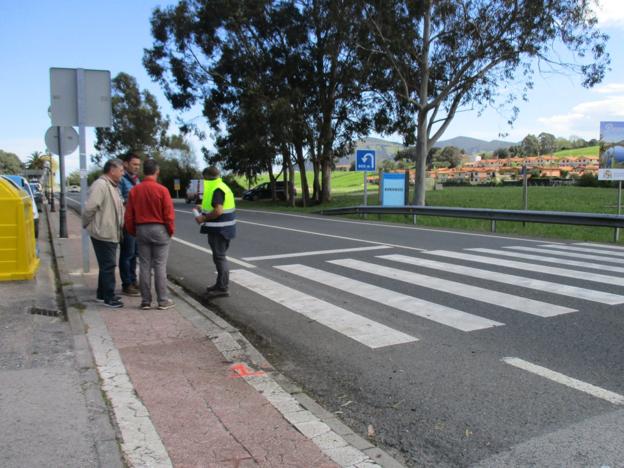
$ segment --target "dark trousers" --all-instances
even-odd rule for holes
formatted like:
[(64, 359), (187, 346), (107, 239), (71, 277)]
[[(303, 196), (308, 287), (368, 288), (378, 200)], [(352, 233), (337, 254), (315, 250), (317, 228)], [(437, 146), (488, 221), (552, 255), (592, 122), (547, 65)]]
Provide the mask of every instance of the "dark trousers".
[(99, 239), (91, 238), (99, 268), (97, 294), (97, 298), (106, 300), (110, 300), (114, 297), (115, 285), (116, 281), (115, 276), (117, 243), (98, 240)]
[(123, 238), (120, 244), (119, 267), (120, 275), (123, 287), (126, 287), (137, 282), (137, 277), (136, 270), (138, 249), (137, 245), (136, 238), (124, 230), (123, 233)]
[(217, 276), (216, 287), (222, 290), (227, 290), (229, 285), (229, 267), (226, 255), (227, 250), (231, 241), (219, 233), (208, 232), (208, 242), (212, 251), (213, 256), (213, 260), (217, 270)]

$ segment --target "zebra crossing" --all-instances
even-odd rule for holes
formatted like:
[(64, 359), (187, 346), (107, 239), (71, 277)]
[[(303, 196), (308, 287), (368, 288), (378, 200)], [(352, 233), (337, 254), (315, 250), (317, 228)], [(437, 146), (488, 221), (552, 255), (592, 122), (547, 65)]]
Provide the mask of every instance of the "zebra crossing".
[[(531, 247), (512, 245), (499, 249), (467, 248), (463, 251), (431, 250), (406, 255), (395, 253), (375, 254), (365, 260), (346, 257), (326, 259), (327, 269), (297, 263), (275, 264), (271, 268), (287, 274), (295, 285), (307, 281), (338, 291), (355, 300), (345, 302), (339, 306), (244, 269), (231, 270), (230, 277), (232, 282), (244, 287), (265, 298), (372, 349), (413, 344), (427, 337), (414, 336), (393, 327), (383, 310), (388, 307), (405, 313), (414, 320), (425, 320), (466, 333), (505, 326), (504, 322), (484, 316), (481, 308), (467, 305), (465, 311), (418, 297), (420, 290), (431, 290), (467, 299), (467, 304), (482, 303), (492, 305), (504, 312), (503, 318), (518, 313), (529, 315), (539, 320), (580, 312), (576, 309), (558, 304), (561, 297), (614, 306), (624, 303), (624, 269), (607, 263), (615, 257), (624, 257), (624, 250), (595, 244), (578, 243), (551, 245), (547, 244)], [(405, 294), (394, 290), (393, 286), (383, 287), (374, 283), (379, 276), (399, 284), (417, 285), (415, 293)], [(362, 300), (384, 306), (374, 319), (366, 316), (355, 306)], [(526, 292), (513, 294), (494, 290), (490, 283), (505, 284)], [(371, 280), (356, 280), (350, 276), (354, 271), (367, 274)], [(437, 276), (441, 273), (451, 273), (460, 279), (451, 280)], [(541, 292), (540, 300), (530, 299), (531, 290)], [(606, 287), (621, 289), (621, 294), (605, 291)], [(550, 279), (532, 278), (532, 274), (547, 275)], [(584, 270), (599, 270), (623, 275), (605, 274)], [(577, 280), (575, 284), (566, 284), (567, 279)], [(583, 280), (583, 286), (578, 286), (578, 280)]]

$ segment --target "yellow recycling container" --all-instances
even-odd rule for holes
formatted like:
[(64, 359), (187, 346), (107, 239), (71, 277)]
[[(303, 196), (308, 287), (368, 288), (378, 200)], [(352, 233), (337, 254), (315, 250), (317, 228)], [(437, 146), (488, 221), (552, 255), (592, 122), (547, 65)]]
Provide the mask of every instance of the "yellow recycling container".
[(36, 243), (34, 232), (33, 210), (31, 205), (32, 201), (28, 194), (18, 189), (5, 179), (0, 176), (0, 281), (25, 280), (34, 278), (39, 265), (39, 260), (36, 253)]

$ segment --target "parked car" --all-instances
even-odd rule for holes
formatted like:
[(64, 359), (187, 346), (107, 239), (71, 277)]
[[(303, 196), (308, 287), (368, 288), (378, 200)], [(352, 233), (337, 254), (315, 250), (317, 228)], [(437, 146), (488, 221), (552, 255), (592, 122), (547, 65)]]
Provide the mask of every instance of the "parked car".
[[(259, 185), (248, 190), (243, 193), (242, 198), (245, 200), (254, 201), (259, 199), (263, 199), (272, 198), (272, 191), (270, 182), (266, 182)], [(285, 200), (287, 197), (286, 190), (286, 186), (284, 181), (276, 181), (275, 183), (276, 195), (278, 199)], [(296, 190), (295, 193), (296, 196)]]
[(43, 194), (41, 190), (41, 184), (37, 183), (31, 183), (33, 182), (29, 183), (29, 184), (38, 208), (40, 211), (42, 208), (43, 198)]
[(201, 204), (203, 193), (204, 183), (203, 185), (203, 180), (199, 179), (191, 179), (187, 187), (186, 192), (186, 203)]
[(19, 190), (26, 192), (31, 199), (31, 203), (33, 212), (34, 226), (35, 234), (35, 238), (38, 238), (39, 226), (39, 214), (34, 194), (28, 182), (24, 177), (17, 175), (1, 175), (3, 178), (11, 183)]
[(68, 191), (72, 193), (79, 193), (80, 191), (80, 186), (75, 185), (71, 185)]

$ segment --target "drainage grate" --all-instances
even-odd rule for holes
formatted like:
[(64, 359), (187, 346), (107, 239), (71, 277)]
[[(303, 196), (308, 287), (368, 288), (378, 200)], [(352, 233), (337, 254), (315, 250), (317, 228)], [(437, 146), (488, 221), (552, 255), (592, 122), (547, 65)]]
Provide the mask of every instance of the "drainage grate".
[(31, 314), (52, 317), (60, 317), (61, 313), (57, 310), (43, 309), (44, 308), (35, 307), (31, 307), (30, 312)]

